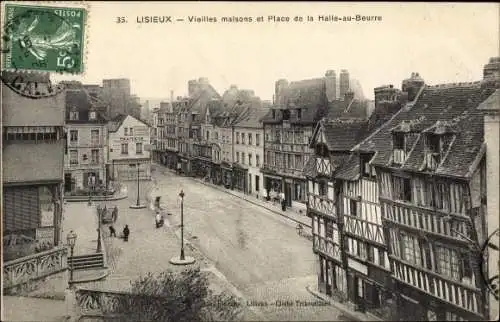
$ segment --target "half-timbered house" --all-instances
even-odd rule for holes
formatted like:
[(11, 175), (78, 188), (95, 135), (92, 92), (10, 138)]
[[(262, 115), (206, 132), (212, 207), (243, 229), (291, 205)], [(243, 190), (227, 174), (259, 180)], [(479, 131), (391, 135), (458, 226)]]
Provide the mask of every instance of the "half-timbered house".
[[(484, 234), (485, 221), (484, 208), (486, 202), (483, 132), (483, 112), (475, 109), (494, 92), (494, 88), (484, 82), (422, 86), (416, 95), (414, 104), (408, 104), (380, 129), (368, 137), (354, 149), (362, 155), (374, 155), (368, 164), (376, 169), (383, 228), (392, 276), (398, 319), (402, 321), (417, 320), (481, 320), (485, 319), (486, 292), (479, 265), (478, 246)], [(407, 97), (412, 102), (414, 92)]]
[(372, 114), (367, 119), (367, 104), (350, 99), (331, 103), (327, 118), (321, 120), (316, 128), (310, 146), (315, 150), (304, 170), (309, 186), (307, 215), (312, 218), (313, 236), (313, 250), (318, 256), (318, 287), (320, 291), (350, 304), (360, 310), (371, 310), (387, 319), (388, 312), (382, 312), (382, 307), (387, 306), (387, 293), (385, 286), (390, 274), (383, 235), (377, 189), (374, 171), (364, 165), (365, 157), (351, 152), (352, 148), (370, 133), (374, 131), (400, 109), (406, 98), (398, 90), (390, 86), (375, 88), (376, 106)]

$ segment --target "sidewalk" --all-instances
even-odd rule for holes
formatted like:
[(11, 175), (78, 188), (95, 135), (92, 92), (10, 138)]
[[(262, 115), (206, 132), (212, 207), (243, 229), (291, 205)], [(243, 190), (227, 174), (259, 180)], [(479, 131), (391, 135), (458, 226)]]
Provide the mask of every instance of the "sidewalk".
[(340, 311), (347, 317), (354, 320), (359, 321), (385, 321), (371, 314), (354, 311), (346, 305), (342, 303), (337, 302), (332, 298), (324, 294), (319, 292), (317, 285), (312, 286), (307, 286), (306, 289), (307, 291), (316, 297), (328, 303), (336, 308)]
[(259, 198), (259, 199), (254, 196), (245, 194), (241, 192), (225, 188), (205, 181), (201, 179), (196, 178), (192, 178), (193, 180), (206, 185), (227, 193), (244, 200), (253, 204), (264, 208), (274, 213), (287, 218), (291, 220), (301, 224), (306, 227), (311, 228), (311, 219), (305, 215), (305, 211), (301, 214), (289, 208), (285, 211), (281, 211), (281, 205), (278, 203), (273, 204), (271, 201), (265, 201)]

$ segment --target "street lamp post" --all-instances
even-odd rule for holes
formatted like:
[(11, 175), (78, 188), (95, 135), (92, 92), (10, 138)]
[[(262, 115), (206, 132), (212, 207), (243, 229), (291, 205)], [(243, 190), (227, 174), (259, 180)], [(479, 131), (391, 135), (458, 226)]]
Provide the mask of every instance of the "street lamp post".
[(139, 183), (140, 185), (139, 180), (139, 163), (137, 163), (137, 199), (136, 206), (139, 207), (140, 205), (140, 200), (139, 187), (140, 189)]
[(196, 261), (193, 257), (189, 256), (185, 256), (184, 249), (184, 228), (183, 207), (183, 202), (185, 194), (183, 190), (179, 193), (179, 196), (181, 200), (181, 226), (180, 224), (181, 232), (181, 249), (180, 256), (178, 257), (173, 257), (170, 261), (171, 264), (176, 265), (188, 265), (192, 264)]
[(101, 229), (102, 215), (102, 211), (104, 211), (104, 209), (107, 209), (105, 205), (105, 208), (103, 209), (97, 209), (98, 222), (97, 235), (97, 246), (96, 253), (100, 253), (102, 251), (101, 238)]
[(70, 247), (70, 258), (71, 258), (69, 267), (70, 271), (70, 276), (69, 281), (68, 283), (70, 288), (72, 287), (73, 283), (73, 278), (74, 262), (73, 264), (74, 247), (76, 242), (77, 236), (78, 235), (72, 231), (74, 230), (72, 230), (68, 233), (67, 238), (67, 242)]
[(183, 199), (185, 194), (184, 193), (182, 189), (181, 191), (179, 194), (179, 195), (181, 199), (181, 247), (180, 260), (183, 261), (185, 260), (184, 247), (184, 241), (183, 234), (184, 230), (183, 215)]

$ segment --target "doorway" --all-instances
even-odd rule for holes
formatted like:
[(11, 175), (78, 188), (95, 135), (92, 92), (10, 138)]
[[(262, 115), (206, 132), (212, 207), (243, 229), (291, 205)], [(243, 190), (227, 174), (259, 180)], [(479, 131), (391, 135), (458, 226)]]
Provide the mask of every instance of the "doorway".
[(64, 176), (64, 191), (67, 192), (71, 192), (72, 190), (72, 177), (71, 173), (65, 173)]
[(260, 182), (260, 176), (256, 175), (255, 176), (255, 189), (258, 193), (259, 192)]
[(285, 198), (287, 207), (291, 207), (292, 205), (292, 191), (291, 184), (287, 182), (285, 182)]

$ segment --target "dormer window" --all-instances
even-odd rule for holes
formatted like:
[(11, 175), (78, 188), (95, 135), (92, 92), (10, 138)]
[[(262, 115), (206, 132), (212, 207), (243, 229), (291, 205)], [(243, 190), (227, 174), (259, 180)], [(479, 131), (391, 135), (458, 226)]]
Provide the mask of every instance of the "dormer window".
[(435, 170), (441, 161), (442, 145), (441, 135), (433, 134), (427, 134), (426, 141), (426, 164), (427, 168), (431, 170)]
[(368, 154), (362, 154), (361, 157), (362, 177), (374, 179), (376, 176), (375, 168), (371, 165), (369, 163), (374, 155)]
[(79, 115), (78, 111), (71, 111), (70, 114), (70, 120), (77, 120), (79, 119)]
[(89, 120), (95, 120), (96, 118), (96, 112), (94, 111), (90, 111), (89, 114)]
[(396, 164), (403, 164), (404, 161), (406, 156), (405, 153), (405, 133), (401, 132), (397, 132), (393, 134), (393, 162)]
[(299, 109), (297, 111), (297, 118), (300, 119), (301, 119), (302, 115), (302, 111), (303, 110)]
[(276, 111), (274, 110), (272, 110), (272, 118), (275, 119), (276, 117)]

